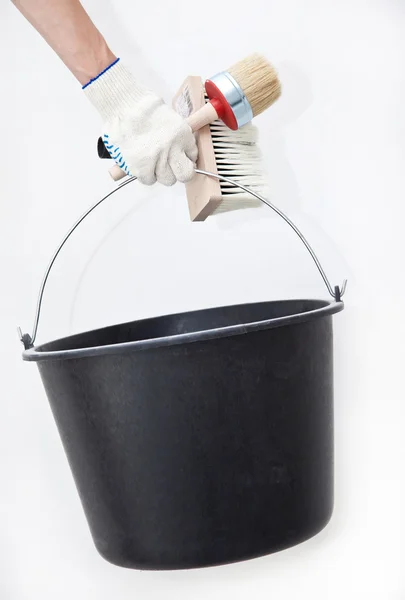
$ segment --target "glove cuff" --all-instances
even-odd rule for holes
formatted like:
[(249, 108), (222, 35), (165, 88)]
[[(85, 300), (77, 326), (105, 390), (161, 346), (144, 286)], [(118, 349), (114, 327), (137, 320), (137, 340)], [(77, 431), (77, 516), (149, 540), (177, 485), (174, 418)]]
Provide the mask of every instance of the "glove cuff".
[(153, 93), (142, 85), (138, 83), (129, 70), (121, 62), (119, 58), (92, 80), (91, 80), (82, 88), (85, 94), (93, 105), (98, 110), (104, 122), (115, 117), (119, 117), (126, 113), (134, 104), (147, 94)]

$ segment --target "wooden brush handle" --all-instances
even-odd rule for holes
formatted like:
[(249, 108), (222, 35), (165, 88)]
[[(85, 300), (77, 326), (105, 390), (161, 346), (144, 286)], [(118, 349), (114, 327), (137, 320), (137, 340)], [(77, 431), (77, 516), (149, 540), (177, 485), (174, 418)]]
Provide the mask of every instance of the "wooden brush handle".
[[(191, 128), (194, 133), (203, 127), (215, 121), (219, 117), (213, 105), (209, 102), (202, 107), (187, 118), (187, 121)], [(109, 169), (109, 173), (114, 181), (119, 181), (127, 175), (117, 164)]]
[(109, 173), (111, 177), (114, 181), (118, 181), (127, 176), (127, 173), (123, 170), (116, 164), (109, 169)]
[(202, 107), (187, 118), (187, 122), (190, 126), (193, 132), (195, 132), (218, 119), (218, 115), (213, 105), (209, 102)]

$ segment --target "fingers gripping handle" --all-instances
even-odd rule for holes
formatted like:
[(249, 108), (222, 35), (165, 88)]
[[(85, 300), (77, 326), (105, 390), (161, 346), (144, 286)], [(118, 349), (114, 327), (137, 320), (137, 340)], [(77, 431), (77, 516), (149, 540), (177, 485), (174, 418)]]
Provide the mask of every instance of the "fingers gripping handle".
[[(200, 109), (188, 117), (187, 121), (193, 132), (195, 132), (214, 121), (218, 118), (218, 113), (212, 104), (209, 102)], [(116, 164), (109, 169), (110, 175), (114, 181), (118, 181), (127, 176), (127, 173)], [(105, 158), (106, 156), (103, 149), (100, 148), (100, 139), (99, 141), (98, 150), (100, 158)]]

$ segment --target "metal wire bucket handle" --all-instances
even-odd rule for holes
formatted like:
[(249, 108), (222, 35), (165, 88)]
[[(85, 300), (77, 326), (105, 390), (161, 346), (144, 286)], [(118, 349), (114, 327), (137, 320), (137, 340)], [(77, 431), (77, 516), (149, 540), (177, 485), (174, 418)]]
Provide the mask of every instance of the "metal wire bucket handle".
[[(248, 193), (255, 197), (274, 211), (290, 226), (300, 239), (305, 246), (312, 258), (324, 282), (329, 294), (333, 297), (336, 302), (340, 302), (346, 290), (347, 280), (344, 280), (341, 287), (337, 286), (332, 287), (328, 278), (321, 264), (314, 251), (304, 236), (295, 224), (279, 209), (268, 200), (263, 197), (249, 188), (226, 177), (199, 169), (195, 169), (196, 174), (207, 176), (223, 181)], [(20, 340), (24, 346), (25, 350), (32, 348), (36, 340), (41, 312), (43, 298), (46, 284), (55, 261), (61, 250), (71, 235), (87, 216), (93, 212), (96, 208), (116, 192), (138, 178), (133, 176), (110, 192), (86, 211), (70, 229), (58, 247), (51, 260), (46, 271), (40, 288), (32, 333), (30, 336), (28, 333), (23, 334), (21, 328), (17, 328)]]

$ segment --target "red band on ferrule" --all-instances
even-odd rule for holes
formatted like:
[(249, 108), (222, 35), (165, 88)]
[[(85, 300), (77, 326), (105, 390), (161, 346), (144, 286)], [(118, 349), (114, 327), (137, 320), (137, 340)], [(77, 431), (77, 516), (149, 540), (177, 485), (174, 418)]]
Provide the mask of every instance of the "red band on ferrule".
[(223, 104), (219, 98), (213, 98), (209, 100), (211, 104), (214, 108), (217, 114), (219, 119), (223, 119), (224, 115), (225, 117), (225, 112)]
[(207, 80), (205, 83), (205, 89), (208, 96), (212, 105), (215, 109), (218, 115), (218, 118), (222, 120), (230, 129), (234, 130), (238, 130), (238, 124), (234, 114), (226, 98), (219, 88), (211, 81)]

